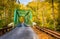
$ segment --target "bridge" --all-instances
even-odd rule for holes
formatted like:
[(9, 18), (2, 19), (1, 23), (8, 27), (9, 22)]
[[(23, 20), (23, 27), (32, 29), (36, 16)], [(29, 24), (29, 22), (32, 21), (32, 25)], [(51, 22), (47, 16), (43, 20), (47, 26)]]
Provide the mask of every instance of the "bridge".
[[(60, 0), (56, 1), (58, 0), (50, 0), (52, 1), (48, 0), (33, 0), (26, 5), (24, 5), (25, 3), (25, 1), (20, 1), (22, 0), (18, 1), (20, 0), (12, 0), (14, 1), (10, 0), (6, 0), (2, 1), (2, 0), (0, 2), (0, 12), (1, 10), (0, 15), (0, 39), (60, 39), (60, 10), (59, 12), (60, 8)], [(23, 2), (24, 2), (24, 4), (20, 3)], [(26, 2), (27, 4), (27, 1)]]

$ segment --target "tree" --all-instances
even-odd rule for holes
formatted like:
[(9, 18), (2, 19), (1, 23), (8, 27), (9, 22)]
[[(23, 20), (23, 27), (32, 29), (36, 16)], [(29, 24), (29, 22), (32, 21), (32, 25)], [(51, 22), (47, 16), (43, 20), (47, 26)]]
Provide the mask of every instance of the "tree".
[(1, 17), (3, 18), (1, 19), (3, 24), (2, 26), (4, 26), (13, 21), (10, 20), (14, 20), (12, 18), (13, 13), (14, 15), (14, 9), (17, 7), (13, 7), (17, 5), (15, 5), (16, 1), (17, 0), (0, 0), (0, 11), (3, 11)]

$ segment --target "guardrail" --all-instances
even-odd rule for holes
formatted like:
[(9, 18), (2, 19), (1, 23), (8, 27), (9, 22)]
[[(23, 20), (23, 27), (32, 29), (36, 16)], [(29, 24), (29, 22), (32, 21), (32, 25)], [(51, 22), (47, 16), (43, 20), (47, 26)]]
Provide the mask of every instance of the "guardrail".
[(12, 30), (12, 26), (8, 27), (7, 27), (0, 29), (0, 36), (6, 33), (6, 32), (10, 32), (8, 31)]
[(48, 34), (53, 36), (54, 37), (58, 39), (60, 39), (60, 33), (55, 32), (57, 31), (53, 31), (51, 30), (46, 28), (42, 28), (38, 26), (36, 26), (36, 29), (40, 30)]

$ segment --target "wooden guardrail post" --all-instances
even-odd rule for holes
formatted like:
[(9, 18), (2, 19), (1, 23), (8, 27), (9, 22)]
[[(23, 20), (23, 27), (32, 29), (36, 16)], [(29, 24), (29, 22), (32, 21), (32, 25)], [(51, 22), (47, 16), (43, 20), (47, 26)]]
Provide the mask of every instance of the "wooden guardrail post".
[(12, 30), (12, 26), (8, 27), (7, 27), (0, 29), (0, 36), (6, 33), (6, 32), (10, 32), (8, 31)]

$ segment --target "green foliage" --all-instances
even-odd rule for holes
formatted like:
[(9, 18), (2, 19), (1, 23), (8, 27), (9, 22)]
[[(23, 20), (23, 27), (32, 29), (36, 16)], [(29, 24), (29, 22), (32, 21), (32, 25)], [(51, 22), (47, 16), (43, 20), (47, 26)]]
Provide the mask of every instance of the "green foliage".
[(38, 20), (36, 20), (37, 25), (40, 26), (43, 24)]
[(60, 26), (59, 24), (56, 28), (57, 31), (60, 31)]
[(54, 30), (54, 25), (52, 24), (51, 23), (48, 27), (49, 29)]
[(2, 22), (4, 21), (2, 20), (0, 20), (0, 28), (4, 27), (3, 26)]
[(0, 15), (0, 27), (2, 27), (9, 23), (13, 21), (13, 18), (11, 18), (15, 15), (13, 15), (14, 13), (14, 9), (17, 8), (15, 7), (20, 5), (17, 5), (15, 1), (17, 0), (12, 0), (14, 1), (10, 0), (0, 0), (0, 12), (1, 10)]
[(4, 6), (0, 6), (0, 10), (4, 10)]

